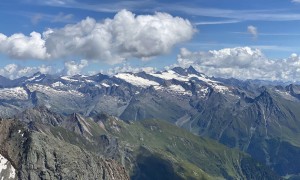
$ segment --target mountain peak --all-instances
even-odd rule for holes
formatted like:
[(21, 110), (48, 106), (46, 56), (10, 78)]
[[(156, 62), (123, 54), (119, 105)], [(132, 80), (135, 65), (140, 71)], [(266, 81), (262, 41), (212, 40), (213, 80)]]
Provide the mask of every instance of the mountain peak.
[(187, 67), (189, 68), (176, 67), (175, 66), (172, 70), (177, 73), (181, 75), (186, 76), (189, 74), (194, 74), (199, 75), (200, 73), (192, 66)]
[(34, 73), (32, 77), (39, 76), (43, 74), (39, 71), (35, 73)]
[(193, 66), (189, 66), (189, 68), (187, 68), (187, 72), (190, 74), (198, 74), (199, 73)]
[(28, 77), (26, 81), (39, 81), (43, 80), (46, 76), (47, 75), (40, 73), (42, 72), (37, 72), (31, 76), (29, 78)]
[(171, 69), (178, 74), (185, 76), (187, 76), (188, 75), (187, 70), (182, 68), (183, 67), (175, 67)]
[(0, 75), (0, 87), (2, 87), (6, 85), (11, 85), (12, 81), (11, 79), (10, 81), (10, 79)]
[(266, 104), (273, 103), (273, 98), (269, 91), (266, 89), (264, 89), (259, 96), (256, 97), (255, 100), (258, 101), (262, 102)]

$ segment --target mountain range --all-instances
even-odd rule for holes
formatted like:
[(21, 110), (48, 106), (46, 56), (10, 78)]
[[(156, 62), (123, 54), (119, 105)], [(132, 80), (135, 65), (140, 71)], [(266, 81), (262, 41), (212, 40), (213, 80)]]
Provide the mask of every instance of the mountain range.
[[(82, 178), (113, 177), (111, 169), (104, 167), (111, 167), (119, 170), (115, 177), (138, 179), (200, 179), (276, 179), (284, 178), (297, 179), (300, 175), (300, 86), (292, 84), (289, 85), (250, 80), (246, 81), (209, 77), (197, 71), (192, 67), (186, 69), (178, 67), (169, 70), (153, 73), (140, 72), (136, 73), (121, 73), (111, 76), (100, 74), (89, 76), (80, 75), (70, 76), (56, 76), (38, 73), (32, 76), (11, 80), (4, 77), (0, 77), (0, 105), (1, 127), (15, 131), (3, 131), (4, 142), (11, 142), (9, 146), (1, 146), (0, 151), (3, 159), (7, 159), (10, 163), (9, 167), (14, 168), (19, 178), (24, 177), (51, 179), (62, 177), (68, 178), (65, 166), (69, 166), (67, 162), (78, 154), (87, 158), (78, 159), (79, 165), (70, 166), (74, 176)], [(60, 169), (46, 163), (56, 157), (60, 163)], [(87, 168), (83, 174), (75, 169), (86, 165), (87, 161), (92, 165)], [(72, 148), (74, 155), (70, 154), (65, 158), (57, 158), (58, 153), (61, 157)], [(154, 174), (152, 167), (161, 167), (162, 171)], [(24, 128), (27, 133), (23, 134), (26, 141), (19, 137)], [(19, 159), (12, 159), (14, 153), (19, 153)], [(167, 174), (168, 176), (152, 177), (156, 174)], [(3, 172), (6, 178), (13, 171)], [(102, 167), (102, 172), (96, 172), (97, 166)], [(49, 144), (55, 144), (49, 149)], [(22, 131), (18, 134), (19, 126)]]

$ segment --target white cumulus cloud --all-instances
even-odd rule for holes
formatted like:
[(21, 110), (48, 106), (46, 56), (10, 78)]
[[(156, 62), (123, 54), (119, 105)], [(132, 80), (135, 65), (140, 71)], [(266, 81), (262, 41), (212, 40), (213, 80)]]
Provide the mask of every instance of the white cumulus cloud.
[(189, 40), (195, 31), (190, 22), (178, 17), (172, 17), (171, 15), (164, 13), (157, 13), (154, 15), (141, 15), (137, 16), (131, 12), (126, 10), (122, 10), (112, 19), (107, 19), (103, 22), (99, 23), (94, 19), (88, 18), (74, 25), (69, 25), (61, 29), (54, 29), (44, 32), (47, 50), (53, 57), (61, 57), (75, 54), (88, 59), (99, 59), (107, 62), (113, 64), (121, 62), (128, 58), (136, 57), (137, 58), (146, 58), (155, 56), (169, 52), (174, 45), (181, 42)]
[(65, 74), (69, 75), (73, 75), (80, 74), (82, 72), (83, 68), (84, 68), (88, 66), (88, 61), (86, 60), (82, 60), (78, 63), (74, 61), (71, 61), (65, 62), (64, 67), (65, 65), (64, 72)]
[(253, 38), (257, 38), (258, 34), (258, 32), (257, 27), (251, 25), (247, 27), (247, 32), (253, 36)]
[(0, 53), (5, 54), (13, 58), (22, 59), (46, 59), (50, 57), (50, 56), (47, 52), (44, 39), (42, 39), (42, 35), (41, 34), (36, 32), (32, 32), (29, 36), (24, 36), (26, 35), (20, 33), (18, 34), (12, 34), (14, 35), (8, 37), (5, 35), (0, 33)]
[(29, 37), (22, 34), (15, 34), (8, 37), (4, 34), (0, 34), (0, 53), (5, 54), (13, 58), (20, 59), (53, 59), (77, 56), (89, 60), (97, 60), (112, 64), (120, 63), (129, 58), (149, 58), (168, 53), (176, 44), (189, 40), (196, 31), (188, 20), (178, 17), (174, 17), (169, 14), (157, 12), (153, 15), (136, 15), (129, 11), (125, 10), (121, 10), (111, 19), (108, 18), (103, 21), (99, 22), (94, 19), (89, 17), (75, 24), (69, 24), (62, 28), (54, 29), (49, 29), (42, 33), (32, 32)]
[(202, 51), (196, 52), (192, 52), (184, 48), (181, 51), (177, 59), (178, 65), (183, 67), (194, 66), (198, 70), (210, 76), (214, 76), (228, 78), (232, 77), (240, 79), (258, 79), (269, 80), (292, 81), (300, 81), (300, 56), (296, 54), (292, 54), (290, 57), (283, 59), (278, 59), (276, 60), (267, 58), (259, 49), (255, 49), (248, 47), (238, 47), (234, 48), (229, 48), (218, 50), (204, 52)]

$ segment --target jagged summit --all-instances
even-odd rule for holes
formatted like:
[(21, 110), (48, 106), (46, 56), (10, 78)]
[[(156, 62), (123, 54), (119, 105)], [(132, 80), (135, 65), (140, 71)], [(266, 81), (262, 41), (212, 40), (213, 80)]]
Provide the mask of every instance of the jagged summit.
[(198, 74), (199, 73), (193, 66), (189, 66), (189, 68), (187, 70), (188, 73), (193, 74)]
[(179, 74), (184, 76), (188, 76), (190, 74), (198, 75), (203, 74), (199, 72), (192, 66), (187, 67), (189, 68), (176, 67), (172, 68), (173, 71)]

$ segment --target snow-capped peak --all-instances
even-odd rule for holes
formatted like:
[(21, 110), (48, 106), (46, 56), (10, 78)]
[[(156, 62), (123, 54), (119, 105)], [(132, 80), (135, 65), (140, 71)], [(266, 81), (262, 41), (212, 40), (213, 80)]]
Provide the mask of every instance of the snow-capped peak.
[(194, 68), (191, 67), (187, 69), (177, 68), (176, 68), (159, 73), (151, 73), (150, 75), (166, 80), (171, 80), (173, 79), (184, 82), (187, 82), (194, 79), (195, 78), (198, 80), (202, 81), (212, 87), (215, 91), (223, 93), (230, 90), (229, 89), (229, 88), (225, 86), (220, 82), (213, 80), (210, 78), (196, 71)]
[(43, 73), (38, 72), (36, 73), (32, 76), (27, 79), (26, 81), (30, 81), (28, 82), (35, 81), (39, 81), (43, 80), (43, 79), (45, 75), (41, 74)]

